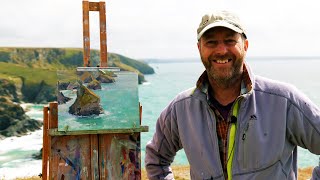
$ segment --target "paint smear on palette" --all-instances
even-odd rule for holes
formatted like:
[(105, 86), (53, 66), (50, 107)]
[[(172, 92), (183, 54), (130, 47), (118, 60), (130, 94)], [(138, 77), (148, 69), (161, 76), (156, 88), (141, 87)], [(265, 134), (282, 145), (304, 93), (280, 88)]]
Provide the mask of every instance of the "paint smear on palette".
[[(90, 149), (87, 147), (90, 145), (88, 136), (83, 136), (71, 137), (65, 136), (63, 137), (55, 137), (53, 141), (53, 150), (52, 148), (53, 159), (58, 160), (57, 165), (56, 173), (58, 174), (53, 175), (59, 179), (74, 179), (79, 180), (85, 178), (85, 179), (89, 178), (90, 162)], [(55, 163), (52, 161), (53, 165)], [(95, 156), (95, 154), (93, 158), (97, 156)]]
[(108, 179), (120, 179), (127, 180), (136, 179), (140, 179), (141, 174), (139, 161), (140, 153), (139, 147), (135, 141), (123, 139), (113, 138), (111, 144), (110, 150), (108, 156), (107, 168), (108, 170)]

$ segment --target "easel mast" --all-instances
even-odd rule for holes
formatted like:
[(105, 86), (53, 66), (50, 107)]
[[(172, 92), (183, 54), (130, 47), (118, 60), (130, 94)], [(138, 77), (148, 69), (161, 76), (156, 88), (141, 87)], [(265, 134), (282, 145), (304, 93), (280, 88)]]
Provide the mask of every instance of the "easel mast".
[(82, 1), (83, 9), (83, 55), (84, 67), (89, 67), (91, 66), (90, 61), (90, 35), (89, 16), (89, 12), (92, 11), (99, 11), (100, 31), (100, 67), (107, 67), (108, 58), (107, 55), (106, 24), (106, 19), (105, 2), (89, 2), (86, 0)]
[[(140, 132), (148, 132), (148, 126), (141, 126), (142, 112), (142, 107), (139, 103), (139, 114), (140, 122), (129, 127), (110, 129), (95, 129), (71, 131), (66, 130), (62, 131), (58, 130), (58, 102), (51, 102), (48, 106), (44, 106), (43, 111), (43, 143), (42, 166), (42, 179), (91, 179), (95, 180), (102, 179), (141, 179), (141, 145)], [(105, 2), (90, 2), (83, 0), (83, 60), (85, 69), (95, 69), (85, 67), (90, 67), (90, 43), (89, 20), (89, 11), (99, 11), (100, 18), (100, 67), (96, 69), (106, 69), (107, 65), (106, 23)]]

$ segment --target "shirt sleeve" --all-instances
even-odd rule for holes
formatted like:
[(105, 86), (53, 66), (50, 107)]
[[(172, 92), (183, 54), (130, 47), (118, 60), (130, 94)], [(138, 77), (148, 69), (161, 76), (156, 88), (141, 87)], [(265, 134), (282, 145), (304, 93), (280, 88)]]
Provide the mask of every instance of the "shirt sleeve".
[(174, 179), (174, 175), (170, 166), (173, 161), (177, 151), (181, 150), (181, 145), (178, 134), (178, 129), (176, 121), (175, 115), (173, 108), (169, 105), (161, 114), (157, 121), (156, 126), (156, 130), (152, 139), (152, 140), (147, 143), (146, 148), (145, 164), (148, 178), (151, 179)]
[(301, 147), (308, 149), (312, 153), (320, 155), (320, 111), (319, 107), (311, 102), (306, 96), (301, 93), (297, 92), (295, 97), (290, 105), (288, 109), (287, 116), (287, 135), (292, 143)]

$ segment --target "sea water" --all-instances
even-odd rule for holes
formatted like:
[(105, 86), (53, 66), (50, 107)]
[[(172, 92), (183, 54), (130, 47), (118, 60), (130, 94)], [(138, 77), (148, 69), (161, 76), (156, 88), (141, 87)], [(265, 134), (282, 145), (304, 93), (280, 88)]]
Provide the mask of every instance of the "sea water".
[[(42, 160), (35, 160), (31, 155), (38, 153), (42, 147), (42, 142), (43, 132), (42, 128), (39, 130), (37, 130), (24, 136), (18, 137), (10, 137), (0, 140), (0, 179), (12, 179), (16, 177), (25, 177), (36, 176), (40, 174), (42, 170)], [(39, 104), (22, 104), (22, 107), (27, 111), (26, 114), (30, 117), (34, 119), (42, 121), (43, 119), (43, 105)]]
[[(198, 78), (204, 70), (203, 66), (200, 61), (193, 62), (151, 63), (150, 65), (155, 69), (155, 74), (145, 76), (147, 82), (139, 86), (139, 100), (143, 106), (142, 121), (142, 125), (149, 125), (149, 132), (143, 132), (141, 136), (141, 155), (142, 167), (144, 166), (145, 150), (146, 143), (151, 139), (155, 129), (156, 120), (161, 112), (172, 99), (180, 92), (194, 86)], [(316, 104), (320, 107), (320, 94), (317, 89), (320, 89), (320, 83), (318, 79), (320, 76), (319, 66), (320, 68), (320, 59), (266, 59), (260, 58), (258, 59), (249, 59), (248, 62), (255, 74), (290, 83), (296, 86), (303, 92)], [(42, 146), (42, 130), (38, 130), (26, 136), (18, 137), (11, 137), (0, 141), (0, 178), (11, 179), (9, 178), (37, 175), (41, 173), (41, 160), (32, 160), (32, 154), (37, 153)], [(298, 167), (301, 168), (311, 166), (316, 166), (318, 163), (319, 156), (311, 154), (308, 150), (302, 148), (298, 148)], [(28, 110), (27, 114), (32, 118), (42, 120), (42, 109), (43, 105), (25, 105)], [(183, 150), (178, 152), (173, 164), (178, 165), (187, 165), (188, 162)]]

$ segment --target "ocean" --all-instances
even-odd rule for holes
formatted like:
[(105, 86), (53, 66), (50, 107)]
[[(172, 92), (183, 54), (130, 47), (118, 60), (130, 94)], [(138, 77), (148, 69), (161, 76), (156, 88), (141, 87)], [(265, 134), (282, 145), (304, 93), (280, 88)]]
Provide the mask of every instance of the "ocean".
[[(172, 99), (180, 92), (194, 86), (200, 74), (203, 72), (204, 68), (200, 60), (197, 62), (183, 62), (149, 63), (155, 69), (155, 74), (145, 76), (147, 82), (138, 86), (139, 96), (139, 100), (143, 108), (142, 119), (142, 125), (149, 126), (149, 132), (142, 133), (141, 138), (141, 157), (142, 164), (144, 164), (145, 152), (145, 144), (151, 139), (155, 129), (156, 120), (161, 112)], [(320, 59), (304, 58), (297, 58), (293, 59), (287, 58), (275, 59), (263, 58), (256, 59), (248, 59), (248, 63), (255, 74), (290, 83), (296, 86), (303, 92), (316, 104), (320, 107), (320, 95), (318, 90), (320, 89), (320, 82), (318, 79), (320, 76), (319, 66), (320, 68)], [(22, 177), (26, 176), (37, 175), (41, 173), (41, 160), (32, 160), (32, 154), (38, 152), (42, 146), (42, 130), (38, 130), (26, 136), (20, 137), (11, 137), (0, 141), (0, 178), (9, 179), (16, 177)], [(318, 165), (319, 160), (319, 156), (312, 154), (306, 149), (298, 148), (298, 168)], [(28, 109), (27, 114), (31, 117), (37, 119), (42, 120), (42, 105), (24, 104), (25, 108)], [(187, 165), (188, 162), (183, 150), (178, 152), (173, 163), (175, 165)]]

